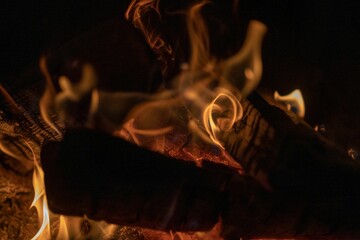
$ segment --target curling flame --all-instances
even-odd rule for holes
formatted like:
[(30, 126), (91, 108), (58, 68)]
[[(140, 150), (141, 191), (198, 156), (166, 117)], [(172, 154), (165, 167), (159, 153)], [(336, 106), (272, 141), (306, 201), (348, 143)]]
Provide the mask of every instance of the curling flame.
[[(220, 87), (213, 89), (210, 86), (215, 82), (218, 86), (220, 83), (219, 78), (215, 72), (215, 61), (210, 57), (208, 31), (205, 22), (201, 15), (201, 9), (209, 2), (204, 0), (192, 6), (188, 11), (187, 24), (191, 46), (191, 56), (189, 66), (182, 72), (182, 84), (186, 83), (187, 88), (183, 93), (183, 97), (185, 101), (189, 102), (188, 106), (194, 118), (189, 121), (189, 128), (201, 138), (205, 141), (224, 149), (220, 139), (225, 132), (230, 130), (235, 122), (242, 118), (243, 110), (238, 98), (228, 90)], [(202, 119), (202, 125), (201, 125), (193, 119)], [(197, 112), (202, 112), (200, 117)], [(228, 84), (223, 84), (228, 86)], [(203, 130), (205, 130), (205, 135)]]
[[(142, 32), (147, 42), (151, 48), (158, 56), (160, 62), (162, 66), (162, 73), (164, 74), (167, 68), (169, 63), (168, 61), (169, 57), (172, 59), (172, 47), (162, 38), (161, 33), (157, 32), (156, 30), (158, 26), (160, 24), (161, 16), (159, 9), (159, 4), (160, 0), (133, 0), (130, 4), (125, 14), (125, 18), (129, 21), (137, 28)], [(157, 26), (151, 26), (151, 22), (154, 21), (153, 17), (155, 16), (150, 14), (154, 12), (157, 18), (155, 21)]]
[(288, 110), (291, 111), (292, 111), (297, 114), (300, 118), (304, 118), (305, 114), (305, 105), (303, 97), (301, 92), (299, 89), (295, 89), (294, 91), (287, 95), (281, 96), (276, 90), (274, 93), (274, 99), (277, 101), (286, 105)]
[(218, 94), (216, 98), (205, 108), (203, 115), (203, 122), (204, 126), (212, 141), (221, 148), (224, 149), (220, 140), (222, 133), (230, 130), (235, 122), (241, 119), (243, 115), (243, 110), (242, 106), (236, 97), (231, 93), (225, 89), (222, 89), (222, 92)]
[(242, 95), (245, 96), (249, 95), (258, 85), (261, 79), (262, 75), (262, 63), (261, 52), (262, 42), (265, 35), (267, 31), (267, 27), (262, 23), (253, 19), (249, 24), (245, 40), (243, 45), (239, 52), (233, 56), (223, 62), (222, 69), (222, 78), (225, 82), (225, 84), (230, 84), (235, 87), (239, 89)]
[[(164, 153), (165, 139), (165, 135), (173, 130), (173, 127), (171, 126), (155, 129), (137, 129), (134, 123), (135, 119), (130, 119), (129, 121), (124, 124), (122, 129), (118, 132), (115, 132), (114, 135), (117, 136), (122, 137), (122, 138), (139, 146), (143, 146), (148, 148), (155, 152)], [(151, 143), (152, 143), (151, 146), (144, 146), (146, 141), (145, 139), (150, 139)]]

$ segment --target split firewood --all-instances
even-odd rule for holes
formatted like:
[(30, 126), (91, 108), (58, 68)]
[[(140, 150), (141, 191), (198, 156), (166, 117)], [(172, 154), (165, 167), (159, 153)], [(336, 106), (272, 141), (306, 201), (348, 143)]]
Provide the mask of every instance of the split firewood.
[(277, 107), (271, 106), (258, 95), (254, 94), (242, 102), (245, 110), (243, 119), (234, 125), (233, 131), (224, 137), (225, 148), (245, 169), (246, 175), (239, 175), (236, 171), (218, 164), (205, 162), (201, 169), (192, 163), (170, 158), (135, 146), (122, 140), (107, 135), (84, 130), (70, 131), (61, 143), (51, 143), (44, 147), (42, 154), (46, 188), (50, 209), (54, 212), (71, 215), (85, 215), (95, 219), (100, 219), (119, 224), (166, 230), (193, 231), (210, 229), (220, 217), (223, 225), (222, 235), (227, 239), (252, 238), (341, 238), (354, 239), (359, 237), (360, 210), (357, 206), (360, 196), (360, 192), (357, 186), (360, 181), (360, 166), (343, 152), (324, 139), (294, 116), (292, 118)]

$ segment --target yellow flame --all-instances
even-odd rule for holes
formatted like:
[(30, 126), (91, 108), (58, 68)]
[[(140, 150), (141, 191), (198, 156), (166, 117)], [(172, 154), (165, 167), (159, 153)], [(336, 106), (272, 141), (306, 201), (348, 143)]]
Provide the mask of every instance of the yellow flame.
[(65, 239), (78, 239), (80, 236), (81, 238), (81, 224), (83, 220), (83, 218), (79, 217), (74, 217), (61, 215), (60, 218), (60, 222), (58, 235), (57, 235), (56, 239), (60, 240)]
[[(60, 224), (59, 229), (56, 239), (58, 240), (71, 239), (107, 239), (111, 237), (118, 226), (113, 224), (109, 224), (103, 221), (98, 222), (91, 220), (86, 217), (79, 217), (59, 215)], [(84, 233), (81, 229), (85, 221), (89, 225), (89, 231)]]
[[(221, 89), (221, 91), (211, 103), (204, 109), (203, 116), (203, 123), (206, 131), (209, 135), (212, 141), (218, 146), (223, 149), (224, 149), (220, 140), (222, 133), (229, 131), (232, 127), (234, 123), (242, 118), (243, 114), (243, 110), (242, 106), (237, 98), (231, 93), (225, 89)], [(224, 112), (230, 113), (230, 116), (224, 116)], [(230, 103), (229, 107), (226, 102)]]
[(40, 70), (45, 78), (46, 84), (44, 93), (40, 99), (39, 104), (39, 108), (40, 114), (45, 123), (49, 125), (58, 135), (61, 135), (61, 132), (53, 121), (50, 116), (50, 110), (51, 106), (53, 106), (56, 93), (55, 87), (54, 86), (49, 72), (47, 68), (46, 59), (43, 55), (39, 62), (39, 66)]
[[(191, 49), (191, 55), (189, 64), (185, 66), (178, 78), (179, 84), (184, 89), (181, 94), (184, 101), (193, 117), (188, 123), (189, 130), (193, 132), (204, 141), (215, 145), (224, 150), (220, 138), (225, 132), (230, 130), (235, 122), (242, 118), (243, 110), (238, 98), (228, 90), (224, 88), (213, 89), (212, 84), (221, 85), (215, 70), (215, 61), (210, 57), (208, 30), (200, 11), (209, 2), (204, 0), (195, 4), (188, 10), (187, 19), (187, 24)], [(230, 85), (226, 84), (222, 84), (226, 87), (234, 88)], [(251, 76), (248, 70), (247, 75)], [(202, 120), (202, 122), (196, 120)]]
[(229, 84), (239, 89), (242, 95), (246, 97), (248, 95), (257, 87), (261, 79), (262, 75), (262, 61), (261, 54), (262, 42), (265, 35), (267, 31), (267, 27), (263, 23), (256, 20), (251, 20), (249, 24), (243, 46), (237, 53), (223, 62), (221, 68), (221, 72), (223, 83), (225, 85)]
[(300, 118), (304, 118), (305, 114), (305, 105), (303, 97), (301, 91), (298, 89), (296, 89), (287, 95), (280, 95), (276, 90), (274, 93), (274, 99), (279, 102), (285, 104), (288, 110), (291, 111), (295, 112)]
[(96, 89), (95, 88), (92, 92), (91, 97), (91, 101), (89, 109), (87, 124), (90, 128), (94, 124), (94, 120), (95, 116), (99, 109), (100, 101), (99, 91)]
[(44, 173), (37, 160), (35, 153), (29, 143), (25, 142), (31, 151), (33, 155), (34, 165), (33, 180), (34, 194), (34, 198), (31, 207), (35, 207), (37, 211), (39, 220), (41, 224), (40, 228), (36, 234), (31, 240), (42, 239), (50, 239), (50, 222), (49, 211), (45, 192)]

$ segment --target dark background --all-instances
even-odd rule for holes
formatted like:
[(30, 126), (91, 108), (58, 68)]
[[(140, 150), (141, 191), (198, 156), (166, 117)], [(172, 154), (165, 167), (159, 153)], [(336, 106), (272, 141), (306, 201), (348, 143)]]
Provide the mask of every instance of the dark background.
[[(269, 1), (262, 0), (252, 1), (218, 1), (214, 2), (206, 13), (209, 20), (213, 54), (220, 58), (224, 58), (232, 54), (240, 47), (249, 19), (258, 18), (270, 27), (263, 46), (264, 74), (259, 89), (271, 91), (276, 90), (285, 95), (296, 88), (302, 89), (307, 109), (306, 119), (311, 125), (324, 124), (327, 130), (327, 136), (345, 148), (360, 148), (360, 99), (359, 95), (360, 85), (360, 5), (354, 1), (309, 1), (287, 1), (283, 0)], [(116, 0), (104, 1), (96, 0), (80, 1), (60, 0), (50, 1), (36, 0), (32, 1), (8, 1), (1, 3), (0, 14), (0, 81), (4, 86), (16, 86), (24, 88), (40, 80), (36, 70), (39, 57), (43, 52), (58, 52), (65, 46), (72, 46), (72, 41), (87, 32), (100, 29), (110, 21), (123, 21), (123, 13), (129, 1)], [(171, 35), (174, 42), (178, 41), (176, 49), (178, 58), (186, 61), (186, 43), (183, 26), (178, 15), (170, 14), (173, 10), (184, 8), (190, 1), (168, 1), (162, 0), (161, 5), (164, 16), (164, 28)], [(150, 65), (142, 70), (151, 72), (152, 77), (157, 76)], [(103, 43), (101, 47), (105, 49), (112, 44)], [(126, 38), (124, 31), (117, 36)], [(89, 43), (94, 35), (88, 35)], [(152, 59), (151, 53), (145, 53)], [(109, 58), (116, 56), (109, 53)], [(173, 74), (177, 72), (175, 67)]]

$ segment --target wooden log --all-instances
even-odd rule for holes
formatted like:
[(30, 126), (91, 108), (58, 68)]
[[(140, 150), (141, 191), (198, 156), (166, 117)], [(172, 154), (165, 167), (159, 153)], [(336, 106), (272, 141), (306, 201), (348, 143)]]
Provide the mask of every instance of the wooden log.
[(87, 131), (77, 131), (67, 134), (60, 144), (52, 143), (43, 149), (42, 156), (47, 194), (50, 208), (55, 212), (72, 215), (80, 215), (87, 214), (90, 218), (101, 219), (120, 224), (159, 229), (190, 231), (210, 229), (220, 215), (223, 225), (223, 236), (228, 239), (271, 237), (272, 238), (358, 238), (360, 234), (360, 209), (357, 204), (360, 199), (360, 192), (357, 186), (360, 181), (360, 169), (358, 163), (348, 158), (346, 154), (332, 145), (295, 117), (291, 118), (281, 110), (270, 105), (257, 95), (253, 95), (243, 101), (245, 112), (244, 119), (235, 124), (233, 131), (226, 136), (226, 148), (233, 157), (243, 165), (247, 174), (243, 176), (221, 165), (206, 162), (202, 168), (197, 168), (193, 163), (172, 159), (132, 145), (122, 140), (101, 134)]
[(286, 114), (283, 110), (269, 104), (257, 94), (255, 93), (242, 103), (246, 106), (244, 118), (234, 126), (233, 132), (227, 135), (225, 147), (234, 158), (241, 163), (247, 173), (265, 188), (266, 192), (252, 198), (248, 196), (251, 201), (239, 204), (238, 198), (230, 199), (229, 210), (223, 215), (224, 223), (224, 236), (228, 239), (238, 239), (239, 236), (247, 238), (269, 237), (286, 238), (338, 238), (355, 239), (359, 237), (359, 230), (360, 208), (358, 204), (360, 193), (358, 186), (360, 182), (360, 167), (359, 163), (349, 158), (345, 151), (338, 148), (314, 131), (304, 122), (291, 113)]
[(42, 162), (45, 173), (45, 184), (49, 207), (53, 212), (62, 214), (83, 216), (85, 214), (90, 218), (96, 220), (103, 220), (122, 225), (143, 227), (164, 230), (186, 231), (209, 230), (218, 220), (222, 205), (225, 186), (231, 178), (238, 175), (236, 171), (215, 163), (205, 162), (202, 168), (197, 167), (194, 162), (175, 159), (138, 147), (121, 139), (104, 134), (86, 130), (75, 130), (67, 133), (60, 144), (52, 142), (42, 149)]

